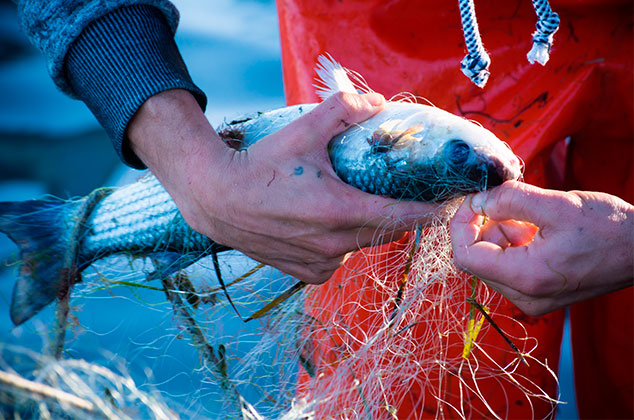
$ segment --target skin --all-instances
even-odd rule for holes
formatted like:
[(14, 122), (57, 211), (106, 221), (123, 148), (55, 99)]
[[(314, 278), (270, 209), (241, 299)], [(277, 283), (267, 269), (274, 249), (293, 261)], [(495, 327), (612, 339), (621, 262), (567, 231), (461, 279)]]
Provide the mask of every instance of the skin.
[(156, 176), (174, 200), (189, 225), (195, 230), (220, 243), (238, 250), (258, 261), (275, 267), (308, 283), (324, 283), (344, 261), (347, 253), (371, 245), (396, 240), (418, 223), (425, 223), (426, 216), (435, 210), (436, 205), (408, 202), (401, 202), (362, 192), (342, 182), (333, 171), (327, 152), (327, 145), (330, 139), (354, 123), (362, 122), (382, 109), (386, 100), (379, 94), (360, 95), (344, 93), (333, 95), (309, 113), (243, 151), (237, 151), (226, 146), (214, 130), (189, 92), (176, 89), (163, 92), (150, 98), (137, 112), (128, 127), (127, 138), (131, 148)]
[(614, 196), (598, 192), (549, 190), (514, 181), (508, 181), (499, 187), (467, 197), (456, 213), (450, 225), (455, 264), (460, 268), (475, 275), (508, 298), (525, 313), (534, 316), (544, 314), (574, 303), (634, 285), (634, 206)]

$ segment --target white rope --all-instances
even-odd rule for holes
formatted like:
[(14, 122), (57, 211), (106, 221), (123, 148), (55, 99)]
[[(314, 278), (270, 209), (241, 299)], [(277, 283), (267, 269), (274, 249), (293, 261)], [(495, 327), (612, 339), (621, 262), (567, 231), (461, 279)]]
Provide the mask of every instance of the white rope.
[(488, 70), (491, 62), (490, 58), (484, 49), (480, 35), (476, 18), (473, 0), (459, 0), (459, 5), (466, 47), (469, 54), (461, 61), (461, 69), (465, 75), (471, 79), (477, 86), (482, 88), (486, 83), (490, 74)]
[[(491, 61), (489, 56), (485, 50), (480, 35), (475, 13), (475, 8), (473, 0), (459, 0), (459, 5), (465, 43), (468, 53), (461, 62), (461, 69), (465, 75), (471, 79), (478, 87), (483, 88), (487, 82), (490, 73), (489, 68)], [(528, 61), (532, 64), (536, 62), (545, 65), (549, 59), (549, 55), (553, 42), (553, 35), (558, 30), (560, 21), (559, 17), (550, 7), (548, 0), (532, 0), (538, 19), (533, 37), (533, 47), (527, 55)]]
[(528, 61), (532, 64), (538, 61), (541, 65), (545, 65), (549, 59), (549, 55), (553, 42), (553, 36), (559, 27), (560, 19), (557, 13), (553, 12), (547, 0), (533, 0), (533, 6), (538, 17), (538, 21), (536, 25), (536, 30), (533, 35), (533, 46), (527, 55)]

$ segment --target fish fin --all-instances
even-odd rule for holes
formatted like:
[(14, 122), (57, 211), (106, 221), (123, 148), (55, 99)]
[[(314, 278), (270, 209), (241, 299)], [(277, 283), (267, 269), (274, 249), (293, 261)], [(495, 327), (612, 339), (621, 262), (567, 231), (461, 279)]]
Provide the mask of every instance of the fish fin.
[(80, 273), (91, 261), (82, 262), (77, 254), (85, 219), (95, 205), (109, 190), (103, 189), (94, 192), (86, 198), (75, 201), (66, 201), (57, 199), (43, 200), (32, 200), (21, 202), (0, 202), (0, 232), (4, 233), (19, 247), (20, 263), (19, 277), (14, 287), (10, 311), (11, 320), (18, 326), (28, 320), (57, 297), (69, 291), (71, 286), (81, 280)]
[(149, 255), (155, 270), (148, 274), (146, 278), (147, 281), (166, 278), (189, 266), (197, 261), (204, 256), (202, 253), (181, 254), (174, 252), (164, 252), (157, 252)]
[(328, 54), (318, 56), (318, 63), (316, 67), (316, 71), (318, 75), (315, 86), (317, 95), (323, 100), (338, 92), (358, 93), (354, 85), (348, 76), (348, 70), (343, 67)]

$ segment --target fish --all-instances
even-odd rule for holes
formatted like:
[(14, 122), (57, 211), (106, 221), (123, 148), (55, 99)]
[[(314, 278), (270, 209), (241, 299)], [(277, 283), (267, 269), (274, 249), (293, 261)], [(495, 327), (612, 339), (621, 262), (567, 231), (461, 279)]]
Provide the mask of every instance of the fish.
[[(165, 278), (204, 257), (231, 249), (195, 231), (188, 226), (172, 199), (156, 178), (150, 173), (136, 182), (120, 188), (99, 188), (85, 197), (73, 200), (51, 199), (16, 202), (0, 202), (0, 230), (18, 245), (20, 256), (19, 275), (13, 290), (10, 315), (15, 326), (25, 322), (81, 280), (81, 273), (95, 261), (114, 255), (125, 255), (133, 258), (150, 257), (156, 270), (147, 279)], [(521, 175), (521, 163), (508, 146), (488, 130), (473, 122), (430, 105), (401, 101), (388, 101), (383, 110), (362, 123), (353, 125), (330, 141), (328, 150), (334, 170), (343, 181), (363, 191), (403, 200), (442, 202), (499, 185), (507, 180), (516, 179)], [(318, 104), (301, 104), (263, 112), (227, 123), (217, 130), (230, 147), (246, 148), (313, 109)], [(318, 57), (316, 87), (318, 95), (324, 99), (337, 92), (369, 92), (370, 88), (360, 83), (354, 73), (340, 65), (329, 54)]]

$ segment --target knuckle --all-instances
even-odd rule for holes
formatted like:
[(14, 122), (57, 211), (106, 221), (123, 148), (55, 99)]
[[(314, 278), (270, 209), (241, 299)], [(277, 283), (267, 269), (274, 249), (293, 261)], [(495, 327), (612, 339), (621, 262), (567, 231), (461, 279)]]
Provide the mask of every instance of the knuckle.
[(549, 312), (549, 308), (544, 304), (540, 302), (536, 301), (516, 301), (515, 304), (524, 314), (534, 317), (540, 316), (545, 314)]
[(571, 208), (576, 209), (582, 212), (585, 205), (585, 201), (581, 191), (570, 191), (564, 195), (565, 199), (564, 203), (565, 203)]
[(310, 272), (301, 276), (301, 280), (306, 283), (311, 284), (321, 284), (318, 277), (314, 273)]
[(339, 266), (337, 265), (336, 267), (324, 269), (320, 272), (320, 277), (319, 277), (321, 281), (320, 284), (325, 282), (329, 280), (331, 278), (335, 271)]
[(331, 241), (325, 242), (322, 246), (321, 253), (325, 256), (327, 261), (330, 260), (337, 260), (337, 262), (343, 259), (343, 255), (349, 251), (338, 241)]
[(516, 209), (524, 207), (526, 203), (525, 196), (526, 198), (526, 193), (522, 187), (515, 189), (508, 188), (502, 191), (502, 193), (498, 199), (500, 204), (504, 208), (514, 208)]
[(370, 108), (368, 103), (361, 95), (345, 92), (338, 92), (332, 96), (332, 102), (336, 108), (337, 114), (342, 120), (342, 123), (350, 124), (357, 121), (348, 121), (355, 119), (358, 113), (366, 111)]
[(518, 281), (521, 286), (519, 291), (524, 295), (528, 297), (535, 298), (544, 296), (548, 294), (552, 291), (552, 283), (548, 277), (540, 275), (536, 275), (531, 277), (522, 274), (518, 276)]
[(203, 233), (203, 225), (198, 217), (194, 213), (184, 209), (180, 211), (182, 216), (185, 221), (190, 228), (195, 231), (199, 233)]
[(527, 301), (515, 299), (511, 300), (517, 308), (523, 313), (527, 315), (532, 316), (532, 305)]
[(324, 260), (323, 261), (311, 264), (308, 268), (310, 272), (310, 276), (307, 282), (314, 284), (321, 284), (325, 282), (331, 278), (333, 274), (342, 264), (343, 260), (343, 256), (337, 256), (337, 257)]
[(304, 276), (303, 281), (310, 284), (322, 284), (329, 280), (335, 270), (326, 270), (318, 269), (316, 270), (312, 270)]
[(354, 94), (346, 92), (338, 92), (332, 95), (333, 101), (343, 110), (353, 110), (359, 107), (359, 95)]
[(533, 192), (530, 185), (525, 183), (514, 181), (510, 181), (505, 183), (500, 187), (499, 191), (499, 195), (496, 199), (507, 205), (518, 203), (523, 203)]
[(348, 219), (346, 215), (347, 213), (343, 211), (338, 211), (337, 207), (331, 206), (326, 203), (318, 218), (319, 218), (319, 222), (325, 229), (333, 231), (346, 227), (348, 223), (347, 222)]

